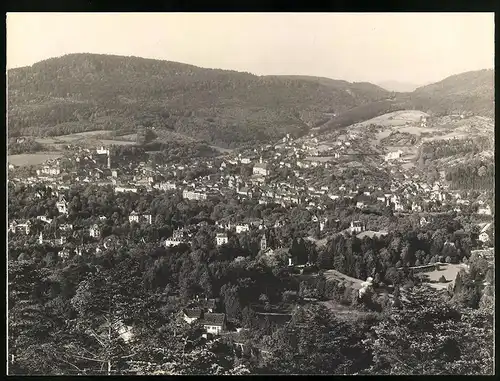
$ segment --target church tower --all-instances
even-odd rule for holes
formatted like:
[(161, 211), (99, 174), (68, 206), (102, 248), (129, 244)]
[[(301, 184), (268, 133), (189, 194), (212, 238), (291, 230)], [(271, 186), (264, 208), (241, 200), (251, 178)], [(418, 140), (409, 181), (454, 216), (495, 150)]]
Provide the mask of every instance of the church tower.
[(111, 169), (111, 161), (110, 152), (108, 149), (107, 154), (107, 165), (108, 169)]
[(261, 241), (260, 242), (260, 247), (262, 251), (265, 251), (267, 248), (267, 241), (265, 233), (262, 237)]

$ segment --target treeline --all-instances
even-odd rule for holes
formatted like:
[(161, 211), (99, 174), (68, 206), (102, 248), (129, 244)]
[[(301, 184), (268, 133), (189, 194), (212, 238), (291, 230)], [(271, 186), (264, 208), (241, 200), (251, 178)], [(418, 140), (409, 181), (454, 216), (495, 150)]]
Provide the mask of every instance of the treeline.
[[(110, 117), (123, 119), (120, 124), (144, 125), (148, 127), (171, 129), (204, 140), (225, 145), (275, 138), (304, 127), (305, 114), (300, 117), (300, 111), (309, 110), (315, 115), (329, 110), (334, 103), (339, 112), (367, 103), (384, 98), (387, 92), (375, 86), (336, 81), (325, 83), (315, 80), (275, 76), (259, 77), (250, 74), (231, 71), (204, 69), (178, 63), (137, 58), (86, 54), (74, 54), (40, 62), (30, 67), (9, 70), (9, 130), (15, 134), (34, 125), (55, 131), (52, 126), (67, 123), (106, 126)], [(35, 111), (27, 105), (35, 99), (43, 105)]]
[(436, 140), (438, 141), (425, 142), (422, 146), (421, 155), (419, 159), (423, 164), (427, 160), (435, 160), (446, 157), (457, 155), (464, 155), (469, 153), (473, 154), (477, 154), (485, 150), (491, 149), (493, 148), (492, 139), (485, 136), (467, 139)]
[(451, 182), (451, 185), (455, 188), (463, 189), (482, 190), (494, 189), (495, 183), (495, 163), (490, 161), (486, 162), (480, 161), (481, 162), (469, 163), (465, 163), (449, 168), (446, 172), (446, 180)]
[(8, 146), (8, 155), (13, 155), (27, 153), (33, 153), (43, 151), (47, 149), (41, 144), (34, 139), (29, 137), (25, 138), (17, 139), (13, 138), (9, 139)]
[(494, 70), (481, 70), (468, 72), (451, 76), (439, 82), (419, 88), (411, 94), (412, 103), (418, 109), (424, 111), (429, 111), (436, 116), (441, 116), (468, 111), (478, 115), (490, 117), (494, 117)]

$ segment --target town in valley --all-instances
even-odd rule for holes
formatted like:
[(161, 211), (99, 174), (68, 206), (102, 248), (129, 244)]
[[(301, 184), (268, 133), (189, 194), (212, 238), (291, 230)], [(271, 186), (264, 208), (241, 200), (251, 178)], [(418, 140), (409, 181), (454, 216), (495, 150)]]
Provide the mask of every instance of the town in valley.
[(135, 375), (209, 374), (214, 375), (267, 374), (494, 374), (493, 317), (495, 294), (494, 88), (493, 69), (465, 72), (407, 92), (388, 91), (376, 85), (302, 76), (259, 76), (231, 71), (206, 69), (174, 62), (98, 54), (71, 54), (8, 71), (8, 164), (7, 183), (8, 235), (8, 374)]

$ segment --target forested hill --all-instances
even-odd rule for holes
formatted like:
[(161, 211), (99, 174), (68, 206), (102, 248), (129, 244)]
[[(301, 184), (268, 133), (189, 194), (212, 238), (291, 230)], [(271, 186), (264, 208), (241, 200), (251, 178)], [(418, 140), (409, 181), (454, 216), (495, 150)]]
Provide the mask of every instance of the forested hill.
[(340, 113), (358, 106), (387, 98), (389, 92), (372, 84), (330, 80), (325, 78), (289, 76), (257, 76), (247, 73), (214, 69), (206, 69), (180, 63), (131, 57), (89, 54), (72, 54), (61, 57), (46, 60), (27, 67), (8, 70), (8, 89), (9, 135), (51, 135), (104, 129), (108, 130), (133, 131), (140, 125), (170, 130), (219, 145), (227, 146), (256, 141), (264, 142), (282, 136), (288, 132), (298, 135), (304, 133), (308, 128), (325, 122), (325, 113)]
[(433, 114), (442, 114), (440, 115), (464, 112), (471, 112), (477, 115), (494, 117), (494, 69), (484, 69), (486, 70), (472, 71), (451, 76), (439, 82), (418, 88), (411, 95), (412, 100), (416, 108), (425, 111), (430, 110)]

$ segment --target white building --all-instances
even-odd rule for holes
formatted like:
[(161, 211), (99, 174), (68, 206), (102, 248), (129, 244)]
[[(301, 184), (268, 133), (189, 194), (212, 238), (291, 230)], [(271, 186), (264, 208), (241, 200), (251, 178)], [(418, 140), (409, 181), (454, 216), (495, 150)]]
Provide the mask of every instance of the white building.
[(220, 246), (228, 243), (228, 237), (226, 233), (217, 233), (216, 238), (216, 242), (217, 246)]
[(205, 200), (207, 199), (207, 195), (204, 193), (194, 191), (184, 190), (183, 193), (183, 197), (184, 199), (193, 200)]
[(263, 163), (262, 158), (261, 158), (259, 163), (255, 164), (253, 168), (253, 174), (261, 175), (263, 176), (267, 176), (269, 173), (268, 167), (266, 163)]
[(249, 226), (248, 224), (245, 224), (241, 225), (237, 225), (236, 228), (236, 233), (239, 234), (244, 232), (248, 232), (249, 230)]
[(400, 159), (403, 153), (401, 150), (398, 150), (394, 152), (389, 152), (385, 157), (385, 161), (396, 160)]
[(67, 202), (63, 200), (56, 203), (56, 206), (59, 212), (59, 213), (63, 214), (67, 214), (68, 212), (67, 206)]
[(485, 215), (492, 215), (492, 213), (491, 209), (489, 205), (486, 206), (478, 209), (478, 214)]
[(352, 221), (351, 224), (350, 229), (351, 233), (361, 233), (363, 230), (363, 224), (359, 221)]
[(98, 238), (100, 235), (100, 229), (98, 225), (96, 224), (95, 224), (91, 226), (89, 230), (89, 233), (91, 237)]
[(166, 191), (170, 190), (174, 190), (176, 189), (176, 185), (175, 183), (167, 182), (162, 182), (164, 183), (160, 183), (158, 187), (161, 190)]
[(129, 221), (130, 223), (135, 222), (139, 223), (139, 215), (136, 211), (132, 211), (132, 212), (129, 216)]

